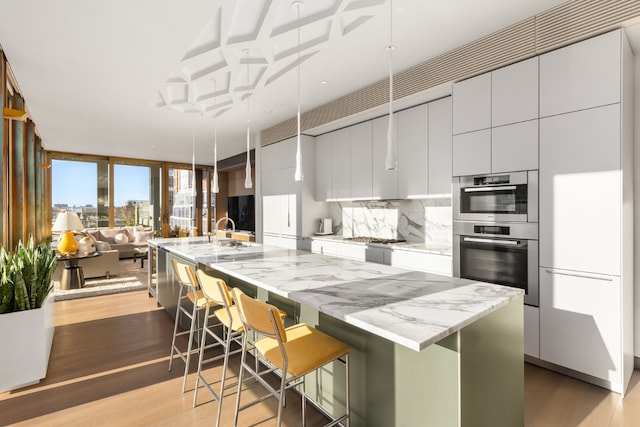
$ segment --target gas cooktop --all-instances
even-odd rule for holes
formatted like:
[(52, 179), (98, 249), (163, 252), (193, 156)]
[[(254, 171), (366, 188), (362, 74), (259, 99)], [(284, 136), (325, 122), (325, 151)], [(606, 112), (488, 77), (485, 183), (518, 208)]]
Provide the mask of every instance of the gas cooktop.
[(391, 244), (404, 242), (407, 240), (403, 239), (389, 239), (369, 237), (353, 237), (351, 238), (345, 238), (345, 240), (358, 242), (365, 243)]

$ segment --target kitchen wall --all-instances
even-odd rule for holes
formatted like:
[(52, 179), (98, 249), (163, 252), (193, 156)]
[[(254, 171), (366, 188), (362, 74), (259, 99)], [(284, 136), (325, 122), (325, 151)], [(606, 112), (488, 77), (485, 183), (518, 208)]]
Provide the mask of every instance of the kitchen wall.
[(452, 224), (451, 197), (446, 197), (417, 200), (348, 202), (331, 203), (331, 215), (334, 222), (334, 232), (346, 238), (355, 237), (371, 237), (389, 239), (404, 239), (412, 243), (424, 243), (427, 249), (450, 255), (452, 248)]

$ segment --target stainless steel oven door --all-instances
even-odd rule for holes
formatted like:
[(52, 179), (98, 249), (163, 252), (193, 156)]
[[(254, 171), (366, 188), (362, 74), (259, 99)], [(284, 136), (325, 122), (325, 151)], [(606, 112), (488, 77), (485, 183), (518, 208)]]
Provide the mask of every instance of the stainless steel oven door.
[(530, 171), (478, 176), (469, 176), (454, 178), (454, 219), (466, 221), (497, 221), (520, 222), (537, 222), (538, 198), (537, 171)]
[(525, 290), (525, 304), (538, 307), (538, 241), (515, 237), (499, 237), (495, 235), (479, 235), (474, 233), (470, 235), (454, 235), (454, 276), (519, 288)]

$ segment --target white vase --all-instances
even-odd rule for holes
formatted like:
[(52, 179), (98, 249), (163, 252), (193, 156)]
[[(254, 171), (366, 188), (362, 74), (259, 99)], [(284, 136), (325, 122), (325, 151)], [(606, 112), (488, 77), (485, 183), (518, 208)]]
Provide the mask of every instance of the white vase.
[(53, 293), (51, 291), (45, 300), (41, 308), (10, 313), (0, 314), (0, 382), (0, 393), (11, 390), (35, 384), (46, 376), (52, 342), (55, 329)]

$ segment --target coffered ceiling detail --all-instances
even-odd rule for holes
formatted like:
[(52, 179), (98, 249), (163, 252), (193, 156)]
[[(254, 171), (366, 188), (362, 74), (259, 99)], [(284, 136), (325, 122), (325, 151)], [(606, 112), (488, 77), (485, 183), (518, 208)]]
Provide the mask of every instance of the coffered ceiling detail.
[[(321, 51), (323, 47), (353, 33), (362, 27), (384, 7), (388, 0), (307, 0), (301, 5), (299, 20), (297, 9), (291, 2), (274, 0), (222, 1), (198, 36), (188, 48), (173, 72), (159, 90), (153, 104), (159, 108), (170, 108), (179, 112), (219, 116), (252, 95), (256, 91), (273, 83)], [(298, 46), (297, 35), (300, 29), (300, 42)]]

